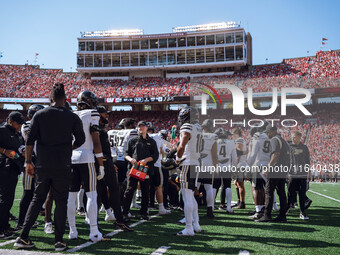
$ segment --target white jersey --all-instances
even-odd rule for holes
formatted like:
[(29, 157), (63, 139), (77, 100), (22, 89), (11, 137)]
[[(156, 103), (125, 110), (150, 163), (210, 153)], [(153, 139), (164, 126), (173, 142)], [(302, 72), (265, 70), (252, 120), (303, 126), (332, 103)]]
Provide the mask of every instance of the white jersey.
[[(241, 144), (243, 145), (242, 149), (243, 153), (245, 151), (247, 151), (247, 144), (244, 138), (240, 137), (235, 140), (236, 145), (237, 144)], [(237, 166), (238, 167), (246, 166), (247, 164), (246, 159), (246, 155), (242, 155), (241, 157), (240, 155), (240, 160)]]
[(110, 143), (111, 155), (114, 160), (118, 159), (117, 158), (117, 146), (118, 136), (117, 138), (118, 132), (121, 130), (112, 129), (114, 130), (110, 130), (107, 132), (109, 141)]
[(185, 147), (184, 152), (182, 156), (183, 157), (178, 160), (183, 160), (181, 164), (182, 165), (194, 165), (198, 166), (199, 164), (200, 152), (202, 149), (202, 129), (200, 125), (201, 124), (196, 123), (194, 124), (186, 123), (181, 126), (180, 131), (180, 138), (181, 140), (184, 133), (185, 132), (190, 133), (191, 136), (188, 142)]
[[(21, 133), (24, 139), (25, 143), (26, 143), (28, 131), (29, 131), (31, 121), (28, 121), (24, 123), (21, 128)], [(37, 144), (37, 141), (35, 141), (33, 150), (35, 157), (37, 154), (36, 148)], [(26, 162), (25, 161), (24, 166), (26, 166)]]
[(87, 110), (83, 110), (74, 112), (76, 114), (77, 114), (82, 121), (83, 125), (83, 129), (85, 134), (85, 141), (83, 145), (73, 151), (72, 156), (72, 164), (94, 163), (95, 161), (93, 149), (93, 142), (91, 134), (90, 129), (93, 126), (99, 126), (99, 122), (100, 116), (97, 110), (95, 109), (85, 109)]
[(117, 157), (117, 161), (123, 161), (125, 160), (126, 152), (128, 148), (128, 143), (131, 138), (137, 136), (138, 134), (136, 129), (122, 129), (124, 130), (119, 130), (118, 134), (117, 132), (116, 143)]
[[(158, 150), (159, 154), (160, 155), (161, 155), (161, 151), (170, 153), (170, 149), (168, 148), (167, 147), (164, 142), (164, 138), (163, 140), (161, 134), (155, 133), (153, 134), (148, 134), (150, 137), (154, 139), (157, 145)], [(161, 167), (161, 156), (159, 156), (157, 161), (154, 164), (155, 167)]]
[(255, 165), (256, 166), (268, 165), (268, 164), (270, 160), (270, 140), (266, 134), (258, 132), (254, 134), (252, 146), (248, 162), (249, 166)]
[(236, 166), (237, 164), (237, 156), (235, 143), (233, 140), (227, 139), (218, 139), (217, 142), (218, 162), (219, 166)]
[[(217, 140), (217, 135), (212, 133), (203, 133), (202, 136), (202, 145), (203, 149), (200, 154), (201, 162), (202, 165), (205, 166), (213, 166), (213, 161), (212, 148), (215, 143)], [(217, 156), (216, 154), (215, 156)]]

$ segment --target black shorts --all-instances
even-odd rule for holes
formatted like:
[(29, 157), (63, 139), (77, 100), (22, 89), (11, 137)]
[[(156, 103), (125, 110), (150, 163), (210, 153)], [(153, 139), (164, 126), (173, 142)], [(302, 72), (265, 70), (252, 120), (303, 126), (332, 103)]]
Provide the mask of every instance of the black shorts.
[(163, 173), (161, 168), (159, 167), (154, 167), (154, 175), (151, 175), (150, 177), (150, 181), (151, 185), (155, 186), (153, 187), (163, 186)]
[(71, 175), (72, 175), (70, 188), (70, 192), (77, 192), (80, 190), (80, 186), (83, 185), (85, 192), (87, 192), (96, 191), (97, 181), (97, 176), (95, 167), (94, 163), (86, 163), (82, 164), (72, 164), (72, 171)]
[(252, 179), (252, 186), (255, 190), (264, 189), (265, 187), (265, 181), (261, 175), (259, 174), (261, 173), (256, 173), (256, 176), (255, 173)]
[(215, 189), (219, 189), (223, 183), (223, 187), (224, 189), (227, 188), (231, 188), (231, 178), (225, 178), (217, 177), (219, 178), (214, 178), (213, 184), (213, 188)]
[[(194, 175), (195, 171), (195, 166), (191, 166), (185, 165), (187, 166), (180, 166), (180, 172), (179, 176), (180, 186), (182, 189), (184, 188), (193, 190), (194, 192), (195, 188), (196, 180), (196, 176)], [(193, 175), (195, 176), (192, 176)]]
[(128, 170), (127, 168), (128, 164), (127, 161), (123, 161), (119, 160), (118, 162), (118, 159), (115, 163), (118, 169), (118, 181), (119, 183), (123, 183), (126, 178), (127, 178), (127, 174)]
[(26, 173), (26, 170), (23, 174), (23, 180), (22, 178), (23, 185), (23, 189), (26, 190), (33, 190), (34, 188), (34, 178), (30, 176)]

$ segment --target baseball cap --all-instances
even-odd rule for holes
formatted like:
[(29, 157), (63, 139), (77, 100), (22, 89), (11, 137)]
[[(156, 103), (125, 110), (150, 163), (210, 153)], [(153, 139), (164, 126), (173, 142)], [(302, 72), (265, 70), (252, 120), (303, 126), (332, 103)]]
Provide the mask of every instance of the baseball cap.
[(8, 116), (8, 118), (9, 120), (17, 122), (19, 124), (24, 124), (25, 122), (25, 120), (23, 114), (17, 111), (15, 111), (11, 112)]
[(267, 126), (264, 132), (267, 133), (271, 130), (273, 131), (277, 131), (277, 127), (276, 126), (268, 125)]
[(140, 125), (148, 126), (147, 125), (146, 121), (142, 121), (144, 120), (140, 121), (139, 121), (137, 125), (138, 128)]

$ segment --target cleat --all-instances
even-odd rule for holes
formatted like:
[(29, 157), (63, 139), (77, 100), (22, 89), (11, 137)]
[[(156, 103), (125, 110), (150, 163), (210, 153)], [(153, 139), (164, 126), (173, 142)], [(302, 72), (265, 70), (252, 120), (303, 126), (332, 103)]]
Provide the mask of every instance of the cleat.
[(259, 212), (257, 212), (253, 215), (248, 217), (251, 219), (256, 220), (262, 218), (263, 214), (264, 213)]
[(286, 223), (287, 221), (286, 217), (281, 217), (280, 216), (276, 217), (276, 218), (272, 220), (272, 222), (281, 223)]
[(189, 231), (186, 229), (183, 230), (175, 234), (178, 236), (194, 236), (195, 235), (194, 231)]
[(234, 214), (234, 211), (231, 209), (228, 210), (227, 208), (226, 213), (229, 214)]
[(35, 247), (34, 243), (29, 239), (30, 238), (25, 239), (18, 237), (15, 242), (14, 245), (14, 247), (22, 249), (29, 249)]
[(132, 232), (135, 231), (126, 224), (124, 223), (120, 223), (116, 222), (113, 224), (117, 227), (121, 229), (125, 232)]
[(159, 215), (164, 215), (172, 213), (171, 212), (171, 211), (164, 208), (165, 209), (160, 210), (162, 209), (159, 210)]
[(105, 221), (106, 222), (112, 222), (116, 220), (115, 216), (114, 215), (110, 209), (109, 212), (106, 212)]
[(66, 243), (61, 242), (57, 242), (55, 245), (55, 251), (64, 251), (68, 248), (67, 247)]
[(270, 218), (264, 215), (264, 217), (263, 215), (260, 219), (256, 219), (255, 222), (271, 222), (272, 220), (272, 218)]
[(309, 217), (304, 213), (300, 213), (300, 219), (305, 220), (309, 220)]
[(47, 234), (53, 234), (54, 233), (53, 229), (52, 224), (50, 221), (49, 223), (45, 223), (44, 232)]
[(193, 228), (195, 233), (201, 233), (202, 232), (201, 228), (199, 224), (193, 224)]
[(98, 231), (96, 233), (92, 234), (90, 234), (89, 239), (90, 241), (94, 242), (98, 242), (102, 241), (103, 237), (101, 233)]
[(74, 240), (78, 239), (78, 233), (75, 229), (75, 231), (71, 231), (71, 229), (68, 236), (70, 240)]

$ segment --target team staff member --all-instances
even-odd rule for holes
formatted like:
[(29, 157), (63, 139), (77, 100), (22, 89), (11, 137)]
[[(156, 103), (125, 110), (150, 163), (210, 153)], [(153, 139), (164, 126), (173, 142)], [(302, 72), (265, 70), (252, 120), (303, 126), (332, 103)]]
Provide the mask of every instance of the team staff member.
[(107, 186), (110, 192), (109, 203), (114, 212), (114, 216), (116, 220), (115, 225), (116, 226), (127, 232), (134, 231), (128, 225), (124, 223), (122, 211), (121, 210), (120, 193), (116, 169), (118, 170), (116, 165), (114, 165), (113, 160), (111, 154), (111, 150), (107, 132), (106, 127), (108, 123), (108, 119), (109, 115), (106, 110), (104, 106), (99, 106), (97, 109), (100, 115), (99, 125), (100, 129), (99, 132), (99, 136), (102, 148), (103, 156), (104, 169), (105, 173), (104, 177), (104, 181), (106, 185), (105, 187), (105, 192)]
[[(32, 201), (27, 212), (22, 233), (16, 240), (14, 246), (20, 248), (31, 248), (35, 245), (29, 240), (29, 232), (35, 221), (51, 187), (53, 187), (56, 207), (54, 213), (55, 227), (55, 247), (56, 251), (62, 251), (66, 249), (66, 245), (63, 241), (63, 235), (65, 231), (65, 227), (67, 210), (67, 202), (71, 169), (71, 163), (72, 149), (77, 148), (83, 144), (85, 140), (85, 135), (82, 127), (82, 123), (79, 117), (64, 107), (66, 98), (63, 84), (55, 84), (50, 95), (51, 105), (36, 113), (31, 122), (26, 144), (26, 171), (30, 176), (35, 177), (36, 185)], [(32, 162), (33, 147), (36, 140), (37, 142), (37, 157), (35, 167)], [(72, 145), (73, 135), (75, 140)]]
[(275, 222), (286, 222), (287, 200), (285, 190), (286, 177), (288, 173), (283, 170), (284, 167), (290, 168), (290, 151), (288, 143), (277, 132), (276, 126), (267, 125), (265, 133), (266, 132), (270, 141), (271, 155), (269, 165), (270, 170), (265, 173), (267, 180), (265, 188), (265, 206), (264, 215), (259, 219), (255, 221), (260, 222), (267, 222), (272, 221), (271, 214), (272, 209), (273, 205), (273, 198), (275, 189), (276, 189), (279, 197), (280, 203), (280, 209), (278, 217), (273, 220)]
[[(146, 121), (139, 121), (137, 126), (138, 130), (138, 136), (131, 139), (128, 143), (127, 156), (126, 154), (125, 158), (129, 163), (129, 169), (138, 162), (148, 166), (149, 168), (147, 175), (149, 176), (154, 174), (154, 163), (158, 160), (159, 154), (156, 142), (147, 134), (148, 127)], [(127, 178), (127, 188), (124, 194), (123, 211), (124, 217), (126, 221), (129, 221), (128, 214), (132, 199), (138, 183), (138, 179), (135, 178), (128, 175)], [(147, 211), (148, 207), (149, 193), (150, 178), (146, 178), (145, 180), (140, 182), (141, 183), (142, 197), (140, 213), (143, 220), (148, 220)]]
[(308, 220), (309, 219), (306, 214), (305, 210), (306, 194), (306, 190), (307, 180), (309, 172), (305, 170), (307, 166), (308, 168), (310, 164), (310, 156), (309, 151), (307, 146), (301, 143), (301, 138), (302, 134), (298, 131), (293, 131), (291, 136), (292, 140), (292, 144), (290, 146), (294, 159), (294, 164), (293, 169), (291, 169), (289, 181), (288, 186), (288, 205), (292, 204), (295, 196), (296, 199), (296, 192), (300, 193), (299, 194), (300, 218), (304, 220)]
[[(6, 125), (0, 127), (0, 176), (1, 174), (0, 183), (0, 239), (8, 239), (14, 235), (13, 229), (11, 229), (9, 224), (10, 210), (13, 204), (16, 186), (18, 180), (18, 176), (23, 169), (24, 159), (22, 155), (24, 147), (24, 140), (20, 133), (21, 127), (25, 122), (24, 117), (20, 112), (13, 111), (9, 114)], [(13, 153), (16, 153), (17, 158), (14, 157)]]

